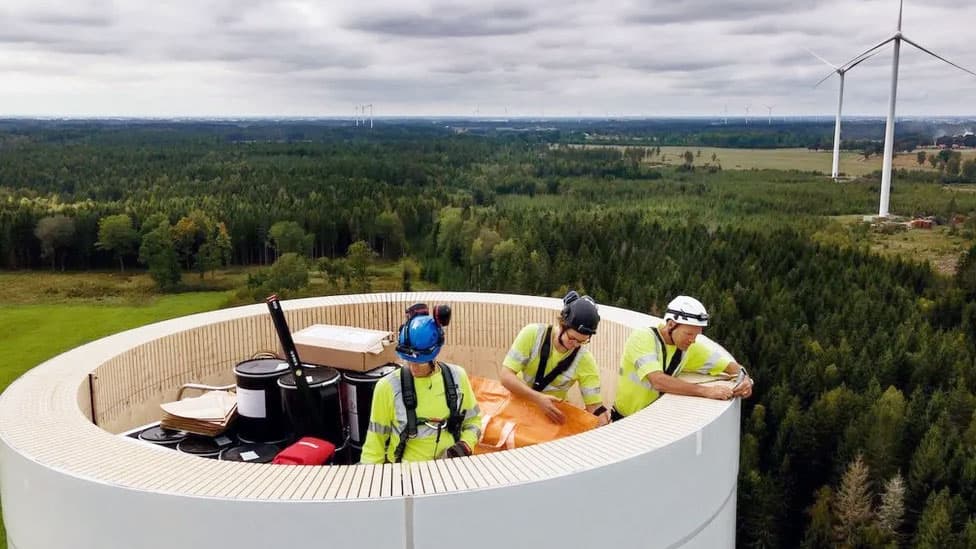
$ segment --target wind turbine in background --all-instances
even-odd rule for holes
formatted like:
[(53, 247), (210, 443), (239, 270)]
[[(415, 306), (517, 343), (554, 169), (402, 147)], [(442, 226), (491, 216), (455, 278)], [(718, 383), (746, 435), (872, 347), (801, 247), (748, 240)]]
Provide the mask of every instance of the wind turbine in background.
[(745, 124), (749, 124), (749, 116), (751, 105), (751, 104), (745, 106)]
[(768, 111), (768, 125), (771, 125), (771, 114), (774, 107), (775, 106), (765, 105)]
[(928, 54), (975, 77), (975, 73), (940, 56), (904, 36), (901, 31), (903, 10), (903, 0), (900, 1), (897, 29), (894, 34), (843, 65), (845, 66), (855, 64), (878, 50), (890, 42), (893, 42), (892, 74), (890, 88), (889, 105), (885, 133), (884, 156), (882, 170), (881, 193), (878, 217), (887, 217), (889, 212), (890, 193), (894, 140), (895, 109), (896, 101), (900, 48), (903, 41)]
[(356, 104), (355, 109), (355, 113), (356, 111), (355, 118), (355, 122), (357, 128), (359, 125), (359, 120), (360, 116), (359, 112), (360, 110), (360, 106)]
[(835, 121), (834, 142), (832, 168), (831, 177), (836, 181), (839, 177), (839, 155), (841, 128), (841, 123), (845, 76), (847, 72), (862, 62), (877, 54), (877, 51), (865, 56), (855, 59), (844, 65), (837, 67), (819, 55), (808, 49), (809, 53), (821, 61), (834, 69), (834, 71), (823, 78), (814, 85), (815, 88), (828, 79), (835, 73), (839, 75), (839, 95), (837, 113)]

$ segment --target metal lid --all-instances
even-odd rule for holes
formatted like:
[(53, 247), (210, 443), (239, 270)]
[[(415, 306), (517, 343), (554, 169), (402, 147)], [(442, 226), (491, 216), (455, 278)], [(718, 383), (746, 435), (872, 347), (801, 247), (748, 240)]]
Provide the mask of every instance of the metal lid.
[[(315, 367), (307, 366), (304, 370), (305, 377), (309, 387), (316, 387), (334, 384), (340, 380), (340, 373), (334, 368), (326, 366), (319, 366)], [(279, 378), (277, 382), (279, 386), (288, 389), (294, 389), (296, 386), (293, 374), (291, 372)]]
[(386, 376), (398, 370), (401, 366), (390, 363), (364, 372), (342, 371), (341, 374), (344, 380), (355, 382), (368, 382), (373, 383)]
[(228, 448), (220, 452), (219, 459), (225, 461), (230, 461), (254, 463), (270, 463), (280, 450), (277, 445), (264, 443), (256, 443), (254, 444), (245, 444), (240, 446)]
[(157, 425), (143, 431), (138, 434), (138, 439), (157, 444), (175, 444), (185, 439), (189, 435), (184, 431), (166, 429)]
[(182, 452), (196, 455), (209, 456), (217, 456), (221, 449), (229, 447), (234, 444), (234, 439), (226, 435), (221, 435), (214, 438), (194, 435), (188, 437), (177, 445), (177, 449)]
[(275, 358), (263, 358), (249, 360), (239, 363), (233, 368), (236, 375), (247, 378), (262, 378), (277, 377), (288, 371), (289, 367), (286, 361)]

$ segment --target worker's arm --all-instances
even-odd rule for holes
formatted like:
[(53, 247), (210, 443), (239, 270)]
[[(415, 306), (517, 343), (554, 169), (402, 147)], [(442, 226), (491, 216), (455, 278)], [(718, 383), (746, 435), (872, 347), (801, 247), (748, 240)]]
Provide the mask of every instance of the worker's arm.
[(647, 378), (657, 392), (662, 393), (667, 393), (686, 396), (691, 396), (715, 399), (718, 400), (728, 400), (732, 398), (733, 394), (733, 390), (725, 384), (710, 386), (689, 383), (677, 378), (668, 375), (660, 371), (655, 371), (648, 374)]
[(555, 423), (561, 424), (565, 420), (564, 415), (554, 404), (555, 397), (534, 390), (523, 381), (519, 376), (531, 361), (532, 349), (541, 343), (541, 339), (545, 336), (546, 328), (540, 325), (530, 324), (520, 330), (503, 362), (499, 377), (504, 387), (516, 396), (534, 403), (543, 410), (549, 419)]
[(371, 409), (369, 425), (361, 456), (361, 463), (381, 464), (386, 462), (387, 452), (395, 420), (392, 387), (389, 380), (396, 379), (392, 376), (379, 381), (375, 387)]
[(516, 396), (534, 403), (544, 411), (549, 419), (556, 423), (563, 423), (565, 419), (564, 414), (555, 406), (554, 401), (558, 400), (557, 398), (534, 390), (530, 387), (511, 370), (507, 367), (503, 366), (500, 371), (500, 380), (503, 386)]
[(578, 384), (584, 403), (586, 410), (592, 414), (602, 407), (603, 410), (600, 414), (596, 414), (599, 420), (599, 425), (605, 425), (609, 423), (610, 419), (610, 413), (602, 401), (601, 390), (601, 386), (598, 367), (594, 357), (590, 352), (582, 351), (583, 355), (579, 359), (577, 366)]
[(468, 376), (464, 375), (461, 380), (461, 390), (463, 395), (462, 410), (464, 417), (461, 433), (461, 441), (468, 445), (468, 450), (473, 451), (481, 437), (481, 418), (480, 409), (470, 383)]
[[(733, 391), (735, 397), (747, 398), (751, 397), (753, 385), (753, 380), (746, 370), (742, 379), (734, 388)], [(734, 361), (731, 361), (725, 370), (725, 373), (735, 376), (739, 376), (741, 372), (745, 370), (743, 367)]]

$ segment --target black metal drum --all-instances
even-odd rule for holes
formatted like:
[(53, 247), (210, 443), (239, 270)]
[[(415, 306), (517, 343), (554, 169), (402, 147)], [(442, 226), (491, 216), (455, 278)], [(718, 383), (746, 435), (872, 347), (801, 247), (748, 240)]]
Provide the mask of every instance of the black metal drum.
[[(364, 372), (342, 371), (342, 388), (341, 389), (346, 417), (346, 424), (349, 429), (350, 440), (353, 446), (358, 446), (360, 451), (365, 440), (369, 422), (374, 391), (376, 383), (384, 377), (396, 371), (400, 366), (389, 364)], [(358, 462), (358, 452), (353, 462)]]
[(277, 380), (289, 371), (288, 363), (275, 358), (263, 358), (245, 361), (236, 365), (234, 369), (237, 387), (237, 429), (240, 440), (245, 443), (264, 442), (281, 442), (288, 438), (290, 430), (283, 409), (280, 392), (277, 386)]
[(254, 463), (270, 463), (278, 453), (280, 449), (277, 445), (264, 443), (258, 443), (254, 444), (245, 444), (238, 446), (227, 448), (221, 451), (218, 458), (222, 461), (230, 461)]
[(331, 442), (338, 448), (344, 445), (345, 441), (341, 401), (339, 391), (340, 374), (335, 368), (323, 366), (305, 368), (305, 377), (312, 395), (312, 408), (320, 415), (318, 423), (323, 426), (320, 431), (315, 428), (316, 421), (308, 416), (308, 407), (297, 390), (293, 374), (289, 373), (278, 379), (277, 383), (279, 387), (286, 415), (294, 431), (297, 436), (314, 436)]
[(214, 437), (208, 437), (196, 435), (192, 435), (178, 443), (177, 449), (181, 452), (213, 459), (217, 458), (221, 451), (236, 445), (236, 441), (230, 436), (225, 434)]
[(155, 444), (173, 448), (188, 436), (187, 432), (176, 430), (166, 429), (156, 425), (138, 433), (138, 439)]

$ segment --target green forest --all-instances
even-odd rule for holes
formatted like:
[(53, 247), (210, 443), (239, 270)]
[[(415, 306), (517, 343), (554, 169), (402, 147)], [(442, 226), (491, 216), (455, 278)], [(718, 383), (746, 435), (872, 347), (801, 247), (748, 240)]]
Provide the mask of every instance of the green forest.
[[(240, 298), (277, 290), (287, 297), (307, 295), (310, 271), (321, 273), (335, 291), (368, 291), (366, 265), (375, 260), (401, 261), (404, 289), (418, 278), (444, 289), (560, 295), (569, 287), (590, 293), (598, 302), (656, 314), (677, 293), (700, 297), (714, 318), (707, 335), (724, 344), (757, 379), (753, 399), (744, 402), (736, 542), (743, 547), (976, 547), (976, 192), (962, 187), (956, 174), (897, 171), (890, 208), (896, 215), (931, 215), (966, 245), (954, 274), (942, 274), (910, 255), (877, 255), (870, 247), (874, 233), (866, 224), (839, 222), (838, 217), (877, 212), (879, 173), (838, 184), (821, 174), (790, 171), (731, 171), (694, 155), (693, 145), (679, 167), (656, 165), (653, 147), (587, 149), (561, 146), (589, 128), (552, 127), (506, 131), (421, 122), (379, 125), (371, 132), (327, 123), (50, 123), (0, 122), (0, 270), (147, 270), (163, 292), (180, 292), (180, 276), (188, 271), (202, 277), (230, 265), (254, 267)], [(659, 135), (663, 145), (694, 133), (681, 127), (657, 127), (600, 128), (635, 143)], [(829, 140), (832, 127), (769, 128), (763, 139), (787, 132), (790, 147)], [(719, 143), (730, 128), (699, 130), (693, 144)]]

